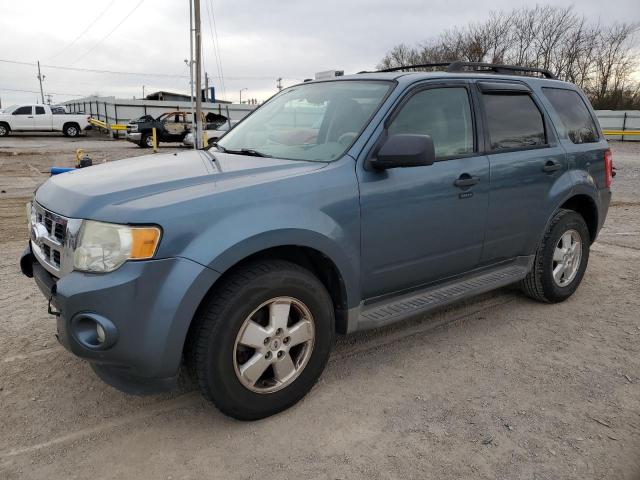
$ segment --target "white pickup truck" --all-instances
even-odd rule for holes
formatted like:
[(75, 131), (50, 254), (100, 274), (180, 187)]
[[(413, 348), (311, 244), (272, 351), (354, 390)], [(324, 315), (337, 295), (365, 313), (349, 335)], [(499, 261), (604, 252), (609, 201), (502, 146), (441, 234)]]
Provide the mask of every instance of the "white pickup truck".
[(48, 105), (32, 105), (14, 105), (3, 110), (0, 114), (0, 137), (7, 136), (13, 131), (60, 131), (66, 136), (71, 137), (75, 137), (90, 126), (89, 121), (90, 116), (83, 114), (52, 113), (52, 108)]

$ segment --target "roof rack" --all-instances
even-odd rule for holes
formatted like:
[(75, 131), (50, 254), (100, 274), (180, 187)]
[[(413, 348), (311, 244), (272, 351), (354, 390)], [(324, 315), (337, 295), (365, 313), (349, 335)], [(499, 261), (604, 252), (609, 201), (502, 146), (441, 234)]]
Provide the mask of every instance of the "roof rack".
[(439, 68), (446, 67), (446, 71), (460, 73), (473, 72), (507, 74), (530, 73), (534, 73), (541, 74), (544, 78), (553, 79), (558, 78), (547, 69), (528, 67), (509, 65), (477, 62), (455, 61), (447, 62), (429, 63), (403, 66), (383, 69), (377, 72), (389, 72), (425, 69), (426, 68)]

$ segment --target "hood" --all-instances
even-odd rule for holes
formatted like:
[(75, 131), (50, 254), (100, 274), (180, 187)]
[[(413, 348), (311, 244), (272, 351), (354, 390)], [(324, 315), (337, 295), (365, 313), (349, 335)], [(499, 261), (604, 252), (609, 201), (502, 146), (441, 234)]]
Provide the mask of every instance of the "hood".
[(245, 188), (257, 183), (262, 183), (288, 176), (297, 175), (324, 167), (325, 163), (297, 161), (218, 153), (210, 154), (203, 151), (189, 151), (172, 154), (158, 154), (132, 158), (75, 170), (51, 177), (36, 192), (35, 200), (49, 210), (68, 217), (100, 219), (100, 212), (108, 206), (121, 205), (137, 200), (170, 192), (175, 201), (181, 201), (181, 189), (189, 196), (189, 187), (201, 185), (211, 189), (211, 193), (221, 190)]

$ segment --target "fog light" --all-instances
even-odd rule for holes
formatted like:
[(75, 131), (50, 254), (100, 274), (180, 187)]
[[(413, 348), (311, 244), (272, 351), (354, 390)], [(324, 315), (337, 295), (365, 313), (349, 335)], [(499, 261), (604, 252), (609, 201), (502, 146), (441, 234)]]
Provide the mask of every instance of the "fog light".
[(99, 344), (105, 343), (104, 342), (106, 338), (106, 333), (104, 329), (100, 324), (96, 324), (96, 325), (97, 340)]

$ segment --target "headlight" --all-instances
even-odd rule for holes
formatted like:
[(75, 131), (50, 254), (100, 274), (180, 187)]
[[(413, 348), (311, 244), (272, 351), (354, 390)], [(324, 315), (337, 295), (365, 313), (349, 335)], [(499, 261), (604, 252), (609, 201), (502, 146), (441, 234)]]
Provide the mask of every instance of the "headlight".
[(110, 272), (118, 268), (127, 260), (140, 260), (152, 258), (157, 250), (161, 234), (159, 227), (135, 227), (85, 220), (81, 229), (80, 237), (74, 255), (74, 269), (89, 272)]

